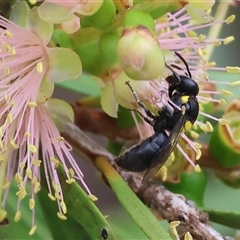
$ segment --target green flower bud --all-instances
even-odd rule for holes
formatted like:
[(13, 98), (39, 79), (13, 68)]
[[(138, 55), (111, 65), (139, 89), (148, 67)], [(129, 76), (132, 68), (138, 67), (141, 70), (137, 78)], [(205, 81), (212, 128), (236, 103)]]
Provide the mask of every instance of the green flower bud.
[(133, 9), (132, 9), (128, 11), (125, 16), (123, 25), (123, 29), (136, 27), (140, 25), (145, 27), (148, 28), (153, 34), (155, 31), (155, 24), (153, 19), (149, 14), (139, 10)]
[(57, 29), (53, 31), (53, 34), (51, 40), (51, 45), (52, 47), (54, 43), (54, 46), (58, 47), (71, 48), (71, 43), (69, 37), (69, 36), (66, 32), (62, 30)]
[(215, 128), (210, 138), (209, 143), (209, 150), (211, 154), (215, 157), (217, 162), (223, 167), (230, 168), (240, 164), (240, 100), (234, 100), (230, 105), (223, 116), (223, 118), (230, 121), (229, 125), (224, 125), (218, 124)]
[(90, 16), (82, 17), (81, 20), (81, 27), (89, 27), (91, 26), (96, 28), (101, 29), (108, 27), (111, 23), (116, 13), (116, 8), (113, 2), (114, 1), (109, 0), (107, 1), (103, 1), (103, 3), (99, 10), (97, 12)]
[(141, 26), (137, 26), (137, 27), (129, 29), (124, 30), (118, 44), (118, 49), (117, 53), (123, 69), (127, 75), (131, 78), (135, 80), (150, 80), (156, 78), (160, 76), (164, 68), (165, 64), (164, 58), (161, 50), (153, 35), (151, 33), (146, 27)]
[(119, 68), (120, 66), (118, 65), (120, 65), (117, 54), (117, 50), (118, 42), (120, 37), (120, 33), (117, 31), (113, 31), (115, 32), (105, 33), (101, 35), (99, 43), (100, 47), (101, 55), (105, 64), (108, 70), (113, 69)]
[(196, 0), (188, 0), (188, 3), (197, 9), (206, 10), (210, 9), (215, 3), (215, 0), (202, 1)]
[(98, 40), (95, 40), (82, 45), (75, 49), (75, 51), (80, 57), (82, 61), (82, 65), (83, 71), (89, 72), (91, 74), (97, 76), (101, 76), (104, 72), (103, 61), (101, 53), (99, 46)]

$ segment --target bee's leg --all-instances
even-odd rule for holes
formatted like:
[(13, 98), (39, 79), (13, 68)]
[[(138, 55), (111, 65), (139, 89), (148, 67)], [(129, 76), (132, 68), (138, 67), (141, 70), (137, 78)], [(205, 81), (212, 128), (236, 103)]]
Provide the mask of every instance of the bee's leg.
[[(133, 96), (134, 97), (136, 101), (140, 108), (141, 106), (142, 110), (143, 108), (148, 117), (152, 118), (150, 119), (155, 119), (155, 115), (149, 110), (143, 102), (141, 102), (136, 92), (131, 86), (128, 80), (125, 84), (128, 85), (128, 86), (132, 92)], [(141, 115), (143, 114), (140, 114), (146, 122), (147, 122), (146, 119), (147, 118)], [(139, 113), (138, 110), (137, 112)]]

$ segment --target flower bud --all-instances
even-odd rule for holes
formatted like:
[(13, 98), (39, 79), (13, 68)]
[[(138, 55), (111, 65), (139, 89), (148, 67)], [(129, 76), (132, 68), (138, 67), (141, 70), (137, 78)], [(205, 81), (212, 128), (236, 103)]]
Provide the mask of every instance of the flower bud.
[(210, 9), (215, 3), (215, 0), (200, 1), (198, 0), (188, 0), (188, 2), (189, 4), (197, 9), (206, 10)]
[(100, 38), (99, 42), (101, 54), (102, 57), (104, 62), (104, 65), (106, 65), (108, 72), (113, 69), (120, 68), (120, 64), (118, 59), (117, 52), (118, 40), (119, 42), (120, 35), (119, 31), (112, 31), (114, 32), (103, 33)]
[(116, 8), (113, 2), (114, 1), (109, 0), (107, 1), (103, 1), (103, 3), (99, 10), (97, 12), (90, 16), (82, 17), (81, 20), (81, 27), (89, 27), (91, 26), (100, 29), (102, 29), (109, 26), (111, 23), (116, 13)]
[(148, 28), (153, 34), (155, 31), (155, 24), (153, 19), (149, 14), (139, 10), (133, 9), (131, 9), (126, 13), (123, 24), (123, 29), (136, 27), (140, 25), (145, 27)]
[(165, 64), (164, 58), (161, 50), (154, 37), (148, 28), (141, 26), (137, 26), (137, 27), (126, 29), (123, 32), (118, 44), (118, 48), (117, 53), (123, 69), (127, 75), (131, 78), (135, 80), (150, 80), (156, 78), (160, 76), (164, 68)]
[(230, 168), (240, 164), (240, 100), (235, 100), (231, 103), (223, 116), (223, 118), (230, 121), (229, 125), (224, 125), (218, 124), (215, 128), (210, 138), (209, 143), (209, 150), (211, 154), (215, 157), (217, 162), (223, 167)]
[(100, 50), (98, 41), (96, 40), (89, 42), (79, 46), (79, 47), (75, 49), (75, 52), (80, 56), (82, 63), (82, 67), (84, 71), (88, 72), (93, 75), (97, 76), (101, 76), (104, 72), (103, 61)]

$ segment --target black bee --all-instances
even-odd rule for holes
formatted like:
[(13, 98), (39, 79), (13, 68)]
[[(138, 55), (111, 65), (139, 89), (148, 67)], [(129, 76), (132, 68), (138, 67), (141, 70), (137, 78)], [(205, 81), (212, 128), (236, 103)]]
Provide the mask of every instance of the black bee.
[(196, 82), (193, 80), (187, 63), (179, 53), (175, 52), (176, 55), (182, 60), (186, 67), (189, 76), (178, 75), (170, 66), (166, 65), (166, 67), (173, 73), (165, 79), (169, 85), (168, 91), (169, 99), (168, 103), (158, 111), (158, 115), (154, 115), (137, 96), (137, 94), (128, 82), (126, 82), (132, 92), (137, 103), (145, 112), (147, 116), (143, 116), (141, 112), (137, 111), (143, 119), (153, 127), (155, 133), (150, 137), (137, 144), (115, 159), (118, 166), (128, 171), (139, 172), (147, 170), (142, 181), (146, 181), (154, 176), (166, 161), (177, 144), (181, 133), (183, 130), (187, 130), (196, 120), (199, 112), (199, 106), (197, 96), (199, 92), (199, 88)]

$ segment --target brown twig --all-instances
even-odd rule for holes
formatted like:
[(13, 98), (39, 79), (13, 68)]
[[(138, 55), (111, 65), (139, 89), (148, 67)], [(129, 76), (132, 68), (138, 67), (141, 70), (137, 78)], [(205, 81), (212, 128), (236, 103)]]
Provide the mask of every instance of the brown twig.
[(111, 140), (117, 141), (120, 142), (125, 142), (126, 140), (139, 139), (139, 135), (137, 130), (135, 127), (131, 128), (122, 128), (118, 126), (117, 125), (113, 118), (112, 118), (105, 113), (99, 109), (80, 106), (76, 103), (75, 102), (72, 106), (74, 111), (75, 117), (75, 124), (80, 128), (86, 131), (87, 131), (105, 136)]

